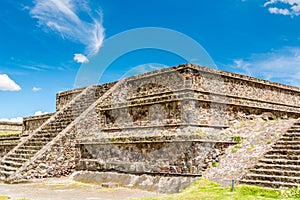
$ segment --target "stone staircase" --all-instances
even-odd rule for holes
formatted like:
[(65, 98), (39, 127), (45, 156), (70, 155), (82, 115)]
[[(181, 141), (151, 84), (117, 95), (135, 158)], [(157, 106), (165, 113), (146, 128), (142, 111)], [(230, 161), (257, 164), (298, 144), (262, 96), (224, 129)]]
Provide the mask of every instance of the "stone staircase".
[(4, 156), (0, 163), (0, 178), (3, 180), (7, 180), (11, 176), (18, 172), (19, 169), (24, 165), (30, 163), (31, 159), (45, 146), (50, 142), (61, 132), (73, 121), (88, 108), (103, 94), (109, 89), (109, 87), (101, 90), (102, 94), (99, 94), (98, 86), (90, 86), (86, 88), (71, 101), (60, 110), (57, 112), (40, 127), (27, 137), (8, 153)]
[(241, 183), (258, 185), (275, 188), (284, 187), (300, 187), (300, 122), (296, 122), (272, 147), (272, 149), (266, 153), (262, 159), (257, 163), (241, 181)]

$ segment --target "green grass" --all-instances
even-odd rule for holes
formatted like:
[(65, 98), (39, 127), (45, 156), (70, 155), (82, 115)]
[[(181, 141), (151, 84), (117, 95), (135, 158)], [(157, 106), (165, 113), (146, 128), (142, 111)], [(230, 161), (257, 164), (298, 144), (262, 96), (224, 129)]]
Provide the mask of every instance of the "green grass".
[(2, 136), (13, 135), (17, 135), (23, 133), (20, 131), (12, 131), (8, 132), (0, 132), (0, 138)]
[(264, 200), (273, 199), (283, 199), (288, 200), (300, 199), (300, 188), (296, 188), (287, 190), (281, 190), (283, 191), (278, 190), (270, 189), (254, 186), (242, 185), (236, 186), (234, 192), (232, 192), (230, 187), (223, 188), (219, 184), (205, 180), (198, 180), (190, 186), (180, 193), (176, 194), (169, 195), (161, 197), (151, 198), (143, 198), (140, 200), (255, 200), (260, 199)]
[(0, 200), (10, 200), (8, 199), (13, 200), (29, 200), (26, 198), (21, 198), (13, 199), (7, 196), (0, 195)]

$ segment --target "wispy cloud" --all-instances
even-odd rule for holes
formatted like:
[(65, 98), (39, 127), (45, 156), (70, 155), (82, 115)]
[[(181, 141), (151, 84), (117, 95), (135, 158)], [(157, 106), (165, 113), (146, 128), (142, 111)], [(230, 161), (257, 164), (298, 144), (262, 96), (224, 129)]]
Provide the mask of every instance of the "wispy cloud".
[(90, 9), (88, 0), (65, 0), (63, 1), (59, 0), (34, 0), (34, 7), (29, 11), (32, 17), (38, 20), (39, 25), (51, 30), (58, 34), (63, 38), (65, 38), (82, 43), (86, 46), (86, 54), (96, 54), (101, 46), (103, 42), (104, 36), (104, 29), (102, 25), (102, 13), (100, 9)]
[(75, 61), (79, 63), (85, 63), (89, 62), (88, 58), (84, 55), (82, 54), (74, 54), (74, 58), (73, 56), (74, 61)]
[(273, 14), (287, 15), (292, 16), (296, 16), (300, 15), (300, 0), (269, 0), (265, 2), (264, 6), (267, 7), (268, 7), (268, 11)]
[(38, 87), (34, 87), (33, 86), (32, 91), (37, 92), (43, 89)]
[(232, 61), (234, 62), (228, 66), (233, 69), (233, 71), (251, 76), (253, 76), (273, 81), (280, 82), (296, 86), (300, 86), (300, 48), (296, 47), (286, 47), (279, 50), (275, 50), (267, 53), (258, 54), (254, 54), (247, 59), (236, 59)]
[(0, 90), (5, 91), (17, 91), (21, 90), (21, 87), (17, 84), (6, 74), (0, 74)]

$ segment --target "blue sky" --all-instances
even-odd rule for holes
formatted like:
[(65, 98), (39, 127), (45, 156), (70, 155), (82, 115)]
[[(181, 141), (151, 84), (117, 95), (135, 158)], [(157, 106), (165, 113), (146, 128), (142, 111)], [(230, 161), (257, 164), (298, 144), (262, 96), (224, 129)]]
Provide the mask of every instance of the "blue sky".
[[(159, 27), (166, 28), (180, 32), (192, 38), (204, 47), (216, 64), (219, 69), (253, 76), (296, 86), (300, 86), (300, 0), (224, 0), (220, 1), (198, 0), (156, 0), (146, 1), (130, 0), (126, 1), (118, 0), (107, 1), (101, 0), (49, 0), (21, 1), (1, 0), (0, 5), (0, 96), (1, 100), (0, 109), (0, 120), (15, 120), (20, 117), (55, 111), (55, 94), (60, 91), (68, 90), (73, 88), (76, 75), (81, 66), (102, 53), (101, 48), (107, 39), (121, 32), (135, 28), (148, 27)], [(186, 62), (182, 58), (169, 52), (155, 49), (141, 49), (121, 56), (111, 64), (105, 74), (103, 82), (116, 80), (128, 73), (133, 67), (140, 66), (149, 63), (158, 63), (171, 66)]]

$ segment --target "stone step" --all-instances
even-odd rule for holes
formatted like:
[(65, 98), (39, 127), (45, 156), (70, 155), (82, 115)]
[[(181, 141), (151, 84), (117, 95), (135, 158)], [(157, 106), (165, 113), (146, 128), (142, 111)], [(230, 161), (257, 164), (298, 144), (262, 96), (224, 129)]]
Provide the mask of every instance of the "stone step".
[(1, 163), (2, 166), (6, 166), (16, 168), (20, 168), (23, 164), (24, 163), (15, 162), (6, 160), (2, 160)]
[(281, 150), (279, 149), (284, 150), (300, 150), (300, 145), (294, 144), (277, 144), (277, 143), (272, 147), (275, 151), (275, 149), (277, 150)]
[(300, 156), (298, 155), (278, 155), (274, 154), (276, 155), (265, 155), (264, 157), (267, 159), (283, 159), (292, 160), (296, 160), (300, 159)]
[(300, 165), (300, 160), (296, 159), (292, 160), (286, 159), (269, 159), (266, 158), (262, 159), (258, 162), (261, 163), (270, 164), (291, 165)]
[(300, 124), (295, 124), (297, 123), (293, 124), (290, 128), (298, 128), (299, 127), (300, 129)]
[(273, 149), (269, 151), (265, 154), (268, 155), (300, 155), (300, 150), (294, 150), (278, 149)]
[(27, 141), (27, 143), (26, 141), (24, 145), (28, 147), (31, 146), (41, 146), (42, 147), (46, 145), (47, 144), (49, 143), (45, 141), (42, 141), (38, 142), (40, 141), (31, 142)]
[(246, 175), (245, 180), (257, 180), (262, 181), (279, 182), (292, 183), (296, 184), (300, 184), (300, 177), (281, 176), (271, 175), (269, 175), (255, 174), (250, 173)]
[(251, 168), (250, 173), (253, 174), (270, 175), (281, 176), (296, 177), (300, 177), (300, 171), (287, 171), (283, 170), (267, 169), (252, 169)]
[(36, 142), (46, 142), (47, 143), (51, 141), (53, 139), (51, 138), (30, 138), (27, 142), (27, 143)]
[(0, 171), (10, 171), (14, 172), (18, 170), (18, 168), (4, 165), (0, 165)]
[(42, 149), (43, 146), (23, 146), (18, 149), (20, 150), (38, 150)]
[(282, 137), (300, 137), (300, 132), (298, 132), (295, 130), (291, 131), (293, 132), (288, 132), (282, 135)]
[[(0, 176), (2, 176), (2, 178), (5, 178), (15, 173), (13, 171), (4, 171), (4, 170), (0, 170)], [(4, 175), (2, 176), (2, 175)], [(4, 176), (4, 177), (3, 177)]]
[(16, 152), (14, 153), (20, 154), (18, 153), (22, 154), (26, 154), (33, 155), (37, 153), (38, 151), (39, 150), (34, 150), (22, 149), (18, 149), (14, 151)]
[(300, 130), (300, 126), (294, 126), (290, 127), (291, 128), (287, 131), (292, 130)]
[[(300, 128), (293, 128), (288, 130), (287, 129), (287, 133), (297, 133), (297, 136), (299, 132), (300, 134)], [(286, 135), (285, 133), (284, 135)]]
[(288, 140), (290, 141), (286, 140), (288, 141), (278, 141), (277, 140), (276, 145), (300, 145), (300, 140), (298, 141), (294, 141)]
[(23, 163), (12, 161), (6, 160), (2, 160), (0, 163), (0, 165), (10, 166), (13, 167), (18, 168), (22, 166), (23, 164)]
[(29, 159), (33, 156), (28, 154), (24, 154), (18, 153), (20, 154), (15, 153), (11, 153), (13, 154), (10, 154), (10, 158), (18, 158), (25, 159)]
[(15, 162), (22, 163), (29, 161), (29, 159), (20, 158), (10, 157), (5, 157), (7, 158), (4, 160), (9, 161)]
[(54, 133), (40, 133), (36, 134), (33, 138), (53, 138), (57, 136), (57, 134), (61, 131)]
[(285, 142), (288, 141), (286, 142), (295, 141), (300, 141), (300, 138), (298, 137), (281, 137), (280, 140), (277, 140), (281, 142)]
[(298, 171), (300, 170), (300, 166), (298, 165), (287, 165), (273, 164), (257, 163), (254, 167), (253, 169), (271, 169), (291, 171)]
[(239, 182), (242, 184), (246, 184), (262, 186), (273, 188), (286, 187), (299, 187), (300, 185), (300, 184), (293, 183), (281, 182), (274, 182), (273, 180), (273, 182), (266, 180), (252, 180), (244, 179)]

